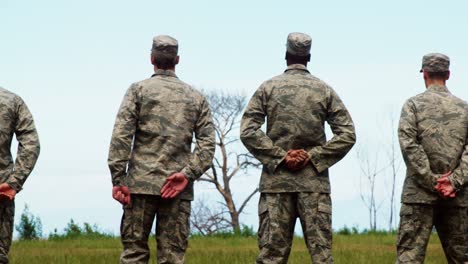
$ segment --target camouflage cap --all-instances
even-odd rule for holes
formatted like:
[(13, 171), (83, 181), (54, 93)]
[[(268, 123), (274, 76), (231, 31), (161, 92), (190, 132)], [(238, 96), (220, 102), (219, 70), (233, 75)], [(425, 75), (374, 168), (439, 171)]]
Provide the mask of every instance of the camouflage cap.
[(287, 52), (293, 55), (300, 56), (306, 56), (310, 54), (310, 52), (312, 41), (311, 37), (309, 35), (302, 33), (295, 32), (288, 35), (286, 47), (287, 47)]
[(423, 56), (422, 63), (422, 67), (420, 71), (421, 73), (424, 70), (428, 72), (445, 72), (449, 71), (450, 60), (449, 57), (443, 54), (439, 53), (431, 53)]
[(156, 53), (161, 53), (166, 55), (170, 55), (177, 56), (178, 50), (178, 41), (174, 38), (170, 36), (166, 35), (160, 35), (153, 38), (153, 40), (152, 51)]

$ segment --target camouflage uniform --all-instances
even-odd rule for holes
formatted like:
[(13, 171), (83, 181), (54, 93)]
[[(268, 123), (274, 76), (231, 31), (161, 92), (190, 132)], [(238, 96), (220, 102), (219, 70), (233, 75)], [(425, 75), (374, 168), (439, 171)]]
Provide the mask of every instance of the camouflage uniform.
[[(18, 192), (21, 190), (24, 183), (31, 172), (37, 160), (40, 151), (39, 140), (32, 116), (23, 100), (18, 96), (0, 87), (0, 183), (6, 183)], [(0, 201), (0, 263), (8, 263), (8, 252), (11, 244), (15, 207), (14, 201)], [(11, 145), (14, 134), (18, 142), (18, 150), (16, 160), (17, 161), (13, 162), (11, 151)]]
[[(468, 166), (468, 104), (450, 93), (446, 86), (430, 85), (426, 91), (408, 100), (403, 107), (398, 130), (400, 145), (407, 168), (407, 172), (402, 195), (402, 204), (400, 212), (400, 224), (397, 245), (398, 256), (397, 263), (423, 263), (427, 244), (434, 225), (437, 229), (444, 251), (449, 263), (468, 263), (468, 190), (467, 186)], [(429, 54), (423, 57), (423, 69), (429, 72), (439, 72), (448, 71), (449, 65), (449, 58), (441, 54)], [(435, 189), (436, 181), (440, 176), (450, 170), (454, 173), (448, 177), (457, 191), (455, 198), (442, 198)]]
[[(263, 165), (260, 186), (261, 197), (259, 204), (260, 223), (258, 232), (260, 252), (256, 263), (286, 263), (289, 255), (296, 218), (300, 217), (306, 243), (314, 263), (332, 263), (331, 248), (332, 241), (330, 188), (328, 169), (345, 156), (355, 142), (355, 135), (353, 122), (344, 104), (332, 88), (311, 74), (303, 64), (291, 64), (284, 73), (263, 83), (255, 93), (249, 103), (241, 121), (241, 140), (247, 148)], [(301, 171), (289, 171), (283, 161), (289, 149), (304, 149), (308, 152), (311, 162)], [(300, 56), (309, 55), (311, 40), (309, 36), (299, 33), (293, 33), (288, 36), (287, 47), (288, 53)], [(334, 134), (333, 138), (326, 141), (324, 122), (329, 124)], [(261, 128), (267, 117), (266, 134)]]
[[(158, 263), (183, 263), (189, 232), (190, 201), (193, 200), (193, 181), (202, 175), (209, 167), (213, 157), (215, 145), (214, 131), (209, 106), (204, 96), (177, 78), (173, 70), (157, 70), (151, 78), (132, 84), (125, 95), (117, 116), (110, 146), (108, 162), (114, 186), (124, 185), (129, 187), (131, 194), (131, 205), (124, 206), (121, 228), (122, 241), (124, 248), (121, 258), (121, 263), (147, 263), (149, 256), (147, 241), (155, 215), (157, 214), (156, 234), (158, 243)], [(160, 191), (168, 176), (176, 172), (183, 172), (189, 180), (189, 184), (185, 190), (174, 199), (161, 199)], [(153, 41), (153, 51), (166, 53), (177, 52), (177, 41), (169, 36), (158, 36)], [(196, 138), (195, 150), (191, 154), (192, 135)]]

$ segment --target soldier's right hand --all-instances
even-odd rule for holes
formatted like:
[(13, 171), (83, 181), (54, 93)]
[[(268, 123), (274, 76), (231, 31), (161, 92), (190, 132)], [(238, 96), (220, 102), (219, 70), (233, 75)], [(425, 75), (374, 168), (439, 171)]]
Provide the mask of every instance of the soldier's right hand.
[(112, 197), (123, 205), (126, 205), (130, 203), (131, 201), (130, 196), (130, 192), (128, 187), (126, 186), (114, 186), (112, 190)]

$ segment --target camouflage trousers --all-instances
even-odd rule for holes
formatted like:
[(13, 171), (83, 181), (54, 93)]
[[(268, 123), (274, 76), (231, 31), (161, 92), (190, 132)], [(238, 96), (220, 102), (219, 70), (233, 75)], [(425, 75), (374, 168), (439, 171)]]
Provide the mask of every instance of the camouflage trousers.
[(9, 263), (8, 255), (12, 240), (13, 229), (14, 221), (15, 205), (14, 201), (1, 201), (0, 204), (0, 264), (5, 264)]
[(424, 204), (402, 204), (400, 212), (400, 223), (397, 244), (397, 259), (396, 263), (424, 263), (426, 250), (429, 239), (434, 226), (435, 226), (448, 262), (449, 263), (457, 264), (468, 263), (468, 207), (445, 206)]
[(163, 199), (159, 196), (149, 195), (131, 194), (131, 204), (124, 206), (124, 211), (121, 224), (121, 238), (123, 246), (123, 251), (120, 259), (120, 263), (125, 264), (130, 263), (135, 264), (144, 263), (148, 263), (150, 255), (148, 244), (148, 240), (151, 230), (153, 222), (156, 216), (156, 227), (157, 257), (158, 263), (171, 264), (181, 264), (185, 262), (185, 253), (188, 243), (189, 229), (190, 225), (189, 221), (191, 206), (190, 200), (174, 199)]
[(291, 249), (295, 224), (298, 216), (300, 219), (304, 235), (305, 242), (311, 256), (313, 263), (333, 263), (331, 251), (332, 244), (331, 213), (331, 200), (329, 194), (315, 193), (262, 193), (259, 202), (259, 216), (260, 220), (258, 234), (258, 242), (260, 251), (256, 263), (261, 264), (282, 264), (287, 262)]

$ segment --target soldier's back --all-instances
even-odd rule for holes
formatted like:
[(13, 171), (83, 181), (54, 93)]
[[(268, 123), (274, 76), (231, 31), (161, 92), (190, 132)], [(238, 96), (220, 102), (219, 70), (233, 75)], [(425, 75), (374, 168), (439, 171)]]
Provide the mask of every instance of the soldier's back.
[[(432, 173), (440, 175), (452, 171), (459, 165), (461, 156), (465, 147), (468, 130), (468, 104), (463, 100), (450, 93), (446, 86), (431, 86), (426, 91), (411, 98), (405, 104), (414, 112), (416, 120), (414, 125), (416, 130), (417, 140), (422, 147), (427, 156)], [(460, 206), (468, 206), (468, 195), (466, 187), (458, 192), (456, 198), (447, 200), (439, 197), (435, 190), (431, 191), (421, 187), (417, 183), (415, 177), (421, 177), (408, 170), (403, 190), (402, 197), (403, 202), (410, 203), (441, 203)], [(400, 128), (401, 132), (407, 128)]]
[[(133, 84), (130, 88), (130, 93), (134, 93), (135, 102), (138, 114), (132, 155), (130, 159), (126, 184), (136, 193), (158, 195), (161, 188), (167, 176), (184, 168), (190, 159), (193, 133), (202, 110), (208, 107), (205, 97), (189, 85), (183, 82), (171, 71), (158, 70), (153, 77)], [(192, 198), (193, 194), (192, 184), (180, 196)]]
[(155, 76), (137, 83), (140, 105), (140, 112), (138, 128), (138, 137), (143, 137), (148, 139), (161, 136), (177, 138), (183, 142), (191, 141), (194, 124), (196, 123), (200, 106), (203, 102), (204, 98), (200, 93), (187, 84), (176, 78)]
[(416, 111), (417, 121), (417, 132), (418, 138), (429, 158), (431, 169), (435, 174), (442, 174), (452, 170), (458, 165), (460, 156), (463, 151), (468, 130), (468, 105), (466, 102), (452, 94), (444, 87), (432, 87), (424, 92), (410, 99), (414, 106)]
[(327, 84), (303, 69), (288, 69), (286, 72), (267, 81), (263, 85), (267, 102), (266, 108), (267, 116), (267, 134), (276, 144), (284, 149), (295, 149), (300, 148), (309, 149), (315, 146), (321, 145), (326, 141), (324, 125), (327, 117), (328, 105), (332, 90)]

